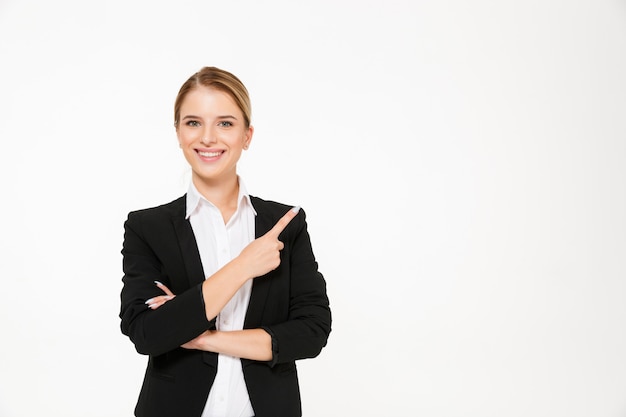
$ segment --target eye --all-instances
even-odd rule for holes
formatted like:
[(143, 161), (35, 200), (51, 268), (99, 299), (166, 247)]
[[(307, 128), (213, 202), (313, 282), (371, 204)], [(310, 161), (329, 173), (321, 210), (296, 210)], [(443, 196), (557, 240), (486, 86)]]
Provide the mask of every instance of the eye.
[(220, 121), (218, 124), (218, 126), (223, 127), (229, 127), (233, 126), (233, 123), (229, 121)]
[(198, 121), (194, 120), (190, 120), (186, 122), (186, 125), (192, 127), (196, 127), (200, 126), (200, 123)]

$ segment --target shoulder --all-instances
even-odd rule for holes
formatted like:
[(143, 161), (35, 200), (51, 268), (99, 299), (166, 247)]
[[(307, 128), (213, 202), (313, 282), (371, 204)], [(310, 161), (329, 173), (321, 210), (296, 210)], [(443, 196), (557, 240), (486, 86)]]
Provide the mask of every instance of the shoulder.
[(278, 202), (264, 199), (251, 195), (250, 200), (253, 206), (257, 212), (261, 212), (269, 214), (275, 214), (284, 213), (292, 206)]
[[(250, 200), (252, 204), (258, 215), (270, 218), (276, 221), (282, 217), (289, 210), (295, 206), (275, 201), (263, 199), (255, 196), (250, 196)], [(300, 209), (299, 213), (296, 219), (300, 218), (300, 219), (304, 220), (306, 216), (303, 209)]]
[(182, 216), (183, 218), (185, 214), (186, 196), (184, 195), (170, 202), (157, 206), (131, 211), (128, 215), (128, 221), (158, 221), (161, 219)]

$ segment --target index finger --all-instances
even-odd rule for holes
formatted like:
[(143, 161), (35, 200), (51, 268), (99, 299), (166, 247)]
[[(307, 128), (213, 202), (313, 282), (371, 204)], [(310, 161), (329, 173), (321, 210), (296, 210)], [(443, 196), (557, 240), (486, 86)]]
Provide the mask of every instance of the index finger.
[(290, 222), (296, 216), (300, 209), (300, 206), (295, 206), (288, 211), (275, 225), (267, 234), (272, 234), (277, 237), (286, 227)]

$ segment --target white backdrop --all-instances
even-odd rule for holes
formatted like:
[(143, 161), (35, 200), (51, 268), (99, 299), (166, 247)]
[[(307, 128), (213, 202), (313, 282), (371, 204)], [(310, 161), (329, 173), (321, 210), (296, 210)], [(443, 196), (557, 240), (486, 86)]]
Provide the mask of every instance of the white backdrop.
[(170, 201), (186, 191), (188, 176), (172, 127), (173, 100), (181, 83), (201, 66), (214, 65), (232, 71), (249, 87), (253, 103), (254, 141), (239, 168), (252, 194), (302, 206), (307, 212), (315, 252), (327, 282), (335, 321), (328, 346), (317, 359), (299, 362), (305, 416), (552, 417), (623, 417), (626, 413), (626, 29), (626, 4), (617, 0), (340, 1), (159, 1), (0, 0), (0, 165), (2, 197), (0, 248), (3, 297), (0, 302), (0, 417), (39, 416), (100, 417), (131, 416), (146, 362), (119, 331), (122, 226), (128, 211)]

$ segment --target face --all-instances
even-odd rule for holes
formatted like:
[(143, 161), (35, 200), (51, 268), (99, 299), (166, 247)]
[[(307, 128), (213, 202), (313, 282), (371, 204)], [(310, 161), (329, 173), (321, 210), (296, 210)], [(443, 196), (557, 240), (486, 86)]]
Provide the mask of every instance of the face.
[(236, 166), (243, 150), (248, 148), (254, 131), (252, 127), (246, 128), (243, 113), (228, 94), (218, 90), (200, 86), (189, 92), (182, 103), (180, 110), (180, 118), (177, 129), (177, 136), (185, 157), (191, 168), (194, 182), (200, 181), (207, 185), (214, 185), (234, 179), (237, 175)]

